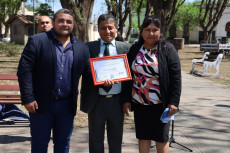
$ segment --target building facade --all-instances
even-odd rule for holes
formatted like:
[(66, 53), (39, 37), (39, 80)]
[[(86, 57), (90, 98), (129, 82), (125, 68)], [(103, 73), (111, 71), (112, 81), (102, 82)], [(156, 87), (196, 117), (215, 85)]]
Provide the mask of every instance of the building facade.
[[(225, 38), (230, 38), (230, 7), (227, 7), (223, 13), (223, 14), (218, 23), (212, 34), (211, 39), (212, 37), (212, 41), (215, 41), (217, 37), (218, 38), (222, 38), (227, 39)], [(190, 35), (189, 40), (190, 38), (190, 43), (198, 43), (202, 42), (204, 39), (203, 35), (203, 31), (198, 25), (197, 27), (193, 27), (190, 31)], [(183, 36), (183, 31), (178, 30), (177, 32), (177, 36), (178, 38), (182, 38)]]

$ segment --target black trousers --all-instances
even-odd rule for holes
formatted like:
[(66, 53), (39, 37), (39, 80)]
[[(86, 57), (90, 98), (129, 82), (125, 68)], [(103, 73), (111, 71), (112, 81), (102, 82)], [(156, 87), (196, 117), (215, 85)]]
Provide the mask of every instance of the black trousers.
[(109, 153), (121, 153), (121, 149), (122, 141), (123, 130), (124, 114), (122, 110), (122, 106), (120, 98), (120, 95), (117, 95), (110, 98), (106, 98), (105, 96), (100, 96), (100, 97), (94, 109), (88, 114), (89, 130), (89, 152), (92, 153), (104, 153), (104, 142), (105, 126), (107, 130), (107, 137), (109, 149)]

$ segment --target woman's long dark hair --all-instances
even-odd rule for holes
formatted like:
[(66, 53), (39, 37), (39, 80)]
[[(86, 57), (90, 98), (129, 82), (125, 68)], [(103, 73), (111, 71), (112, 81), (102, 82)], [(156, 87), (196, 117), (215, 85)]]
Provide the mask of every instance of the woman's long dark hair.
[[(147, 27), (152, 23), (158, 28), (161, 28), (161, 23), (160, 19), (154, 16), (147, 16), (144, 20), (142, 25), (140, 33), (139, 40), (138, 42), (142, 44), (144, 44), (144, 40), (142, 35), (143, 29)], [(166, 46), (166, 41), (164, 36), (162, 35), (164, 34), (160, 34), (160, 37), (157, 43), (155, 44), (159, 46), (158, 47), (157, 50), (160, 51), (161, 51), (165, 50)]]

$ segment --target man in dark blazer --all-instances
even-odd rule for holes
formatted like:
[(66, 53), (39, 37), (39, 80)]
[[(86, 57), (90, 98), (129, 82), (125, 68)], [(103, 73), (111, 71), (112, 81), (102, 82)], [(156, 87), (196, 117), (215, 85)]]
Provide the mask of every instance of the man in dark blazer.
[[(89, 131), (89, 153), (104, 153), (104, 139), (105, 125), (107, 129), (107, 136), (109, 148), (109, 153), (121, 153), (121, 148), (123, 129), (123, 125), (124, 115), (122, 111), (121, 96), (121, 82), (115, 83), (111, 80), (106, 80), (105, 85), (98, 86), (94, 86), (92, 79), (88, 79), (83, 75), (82, 79), (81, 98), (81, 111), (88, 113)], [(98, 31), (101, 38), (100, 40), (86, 43), (88, 45), (90, 53), (90, 58), (112, 55), (122, 54), (126, 54), (130, 48), (129, 44), (123, 42), (115, 41), (116, 31), (117, 33), (117, 27), (115, 18), (111, 15), (107, 14), (101, 14), (98, 20)], [(104, 89), (107, 87), (109, 89)]]
[(31, 153), (46, 153), (51, 134), (51, 128), (53, 132), (54, 153), (65, 153), (69, 152), (69, 143), (73, 128), (74, 115), (76, 114), (78, 90), (79, 78), (85, 72), (84, 76), (91, 75), (88, 59), (89, 59), (89, 54), (88, 47), (83, 43), (71, 34), (73, 29), (74, 24), (73, 17), (70, 11), (66, 9), (61, 9), (55, 13), (53, 27), (50, 31), (34, 35), (30, 37), (22, 53), (18, 68), (18, 79), (20, 87), (22, 104), (29, 111), (30, 119), (30, 127), (32, 139), (31, 140)]

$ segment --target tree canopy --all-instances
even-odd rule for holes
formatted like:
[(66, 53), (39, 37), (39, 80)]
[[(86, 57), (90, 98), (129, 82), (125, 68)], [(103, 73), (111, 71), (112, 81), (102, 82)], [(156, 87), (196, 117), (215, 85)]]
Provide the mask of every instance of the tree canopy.
[(35, 11), (37, 15), (38, 13), (41, 17), (41, 15), (46, 15), (52, 18), (54, 14), (54, 10), (53, 12), (52, 9), (49, 5), (50, 4), (45, 3), (41, 3), (39, 7), (38, 8), (37, 7)]
[(73, 13), (75, 22), (76, 23), (74, 29), (74, 35), (78, 37), (79, 39), (83, 41), (87, 41), (88, 34), (87, 33), (89, 23), (91, 18), (93, 5), (95, 0), (60, 0), (62, 7), (68, 9)]
[[(24, 2), (27, 0), (0, 0), (0, 30), (1, 28), (2, 23), (5, 24), (6, 19), (14, 14), (16, 14), (20, 8), (22, 2)], [(8, 31), (6, 27), (5, 35), (7, 35)]]
[(204, 40), (207, 41), (208, 41), (213, 31), (217, 25), (225, 9), (229, 3), (229, 0), (201, 0), (200, 7), (200, 17), (199, 22), (200, 20), (200, 25), (204, 32)]
[(190, 32), (190, 28), (191, 29), (196, 26), (199, 25), (199, 9), (198, 4), (200, 3), (196, 1), (192, 3), (186, 3), (182, 5), (181, 6), (178, 10), (178, 11), (175, 15), (173, 23), (175, 23), (175, 24), (177, 28), (174, 30), (178, 29), (183, 30), (183, 36), (185, 39), (185, 43), (189, 43)]

